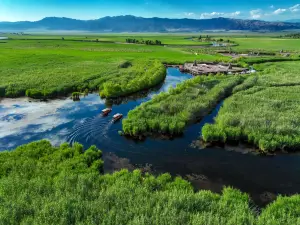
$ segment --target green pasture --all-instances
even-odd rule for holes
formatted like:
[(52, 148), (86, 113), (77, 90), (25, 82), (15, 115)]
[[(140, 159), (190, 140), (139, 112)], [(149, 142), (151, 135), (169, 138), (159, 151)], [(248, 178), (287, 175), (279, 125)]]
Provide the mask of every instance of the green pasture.
[(281, 51), (281, 50), (294, 52), (295, 51), (300, 51), (300, 39), (277, 38), (275, 37), (246, 37), (242, 38), (238, 37), (239, 38), (232, 38), (232, 40), (236, 42), (239, 46), (238, 46), (233, 49), (244, 50), (250, 49), (261, 50), (266, 50), (277, 51), (277, 52)]

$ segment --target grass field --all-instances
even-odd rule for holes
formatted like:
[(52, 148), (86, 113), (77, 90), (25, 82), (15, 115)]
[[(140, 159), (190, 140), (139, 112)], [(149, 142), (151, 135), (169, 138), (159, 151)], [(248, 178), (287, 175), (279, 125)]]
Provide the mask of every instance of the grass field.
[(298, 51), (296, 52), (300, 52), (300, 39), (277, 38), (273, 37), (258, 37), (260, 38), (255, 37), (251, 37), (243, 38), (238, 37), (236, 38), (232, 38), (232, 40), (236, 42), (239, 46), (233, 48), (235, 49), (242, 50), (252, 49), (259, 50), (270, 50), (279, 52), (279, 51), (283, 50), (293, 52)]
[(202, 224), (213, 225), (217, 224), (240, 225), (268, 225), (299, 224), (299, 213), (300, 195), (289, 197), (280, 197), (273, 203), (259, 213), (251, 202), (248, 195), (232, 188), (225, 188), (221, 194), (216, 194), (209, 191), (194, 192), (193, 188), (190, 183), (178, 177), (174, 179), (168, 174), (163, 174), (157, 177), (147, 174), (143, 174), (138, 170), (131, 172), (124, 170), (111, 174), (102, 175), (103, 162), (101, 158), (102, 152), (95, 147), (91, 147), (85, 151), (81, 145), (76, 144), (72, 147), (65, 143), (59, 147), (52, 147), (48, 141), (41, 141), (22, 146), (13, 151), (0, 153), (0, 224), (16, 224), (134, 224), (138, 225), (149, 224)]
[[(195, 55), (176, 48), (169, 48), (161, 46), (154, 46), (123, 44), (67, 41), (59, 40), (10, 40), (0, 44), (0, 86), (2, 96), (13, 97), (24, 96), (27, 89), (37, 89), (43, 93), (52, 93), (64, 94), (74, 91), (81, 91), (86, 88), (94, 90), (102, 86), (105, 82), (115, 80), (123, 80), (122, 85), (128, 85), (129, 79), (121, 79), (125, 77), (130, 77), (130, 80), (142, 74), (138, 71), (135, 72), (134, 67), (142, 61), (147, 64), (151, 61), (157, 60), (162, 63), (182, 63), (186, 61), (200, 60), (211, 61), (217, 60), (224, 61), (229, 58), (218, 55)], [(119, 66), (126, 61), (132, 62), (133, 67), (128, 72)], [(146, 87), (150, 87), (154, 85), (143, 86), (135, 88), (135, 91), (141, 90)]]

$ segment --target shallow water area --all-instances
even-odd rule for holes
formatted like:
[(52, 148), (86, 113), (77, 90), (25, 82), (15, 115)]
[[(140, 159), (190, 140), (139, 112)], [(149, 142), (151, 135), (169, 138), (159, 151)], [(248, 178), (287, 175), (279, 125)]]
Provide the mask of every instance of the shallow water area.
[[(106, 172), (122, 168), (134, 168), (138, 165), (149, 168), (155, 173), (169, 172), (174, 175), (179, 175), (190, 180), (196, 188), (220, 191), (224, 185), (233, 186), (251, 194), (256, 202), (265, 203), (261, 198), (266, 193), (294, 194), (300, 191), (300, 155), (280, 155), (273, 157), (265, 157), (217, 148), (208, 148), (200, 149), (192, 148), (191, 144), (199, 138), (202, 125), (213, 122), (222, 104), (222, 102), (207, 116), (200, 122), (188, 127), (182, 137), (171, 140), (164, 140), (149, 138), (143, 141), (136, 141), (119, 135), (118, 131), (122, 129), (122, 122), (112, 123), (112, 116), (117, 113), (121, 113), (126, 117), (129, 111), (144, 102), (148, 101), (156, 94), (167, 91), (170, 87), (174, 87), (185, 80), (192, 78), (189, 74), (180, 73), (177, 68), (168, 68), (168, 73), (165, 82), (157, 88), (125, 98), (113, 100), (105, 100), (100, 98), (98, 94), (92, 94), (81, 98), (80, 102), (73, 102), (70, 98), (54, 100), (47, 102), (33, 101), (27, 98), (11, 99), (4, 99), (0, 101), (0, 151), (9, 150), (23, 144), (42, 139), (47, 139), (56, 145), (66, 142), (72, 143), (80, 141), (86, 148), (91, 145), (95, 145), (104, 152), (104, 159), (108, 159), (106, 165)], [(101, 110), (107, 107), (112, 107), (112, 112), (106, 117), (101, 116)]]

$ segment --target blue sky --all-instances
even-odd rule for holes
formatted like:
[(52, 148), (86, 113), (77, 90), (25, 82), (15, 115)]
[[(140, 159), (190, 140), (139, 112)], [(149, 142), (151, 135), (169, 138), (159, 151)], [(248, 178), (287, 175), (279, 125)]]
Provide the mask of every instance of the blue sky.
[(206, 18), (223, 17), (240, 18), (244, 19), (277, 20), (300, 19), (300, 0), (296, 1), (292, 0), (218, 0), (189, 0), (187, 1), (181, 0), (94, 0), (0, 0), (0, 21), (20, 21), (27, 20), (34, 21), (50, 16), (67, 17), (79, 19), (95, 19), (106, 16), (127, 15), (132, 15), (146, 17), (189, 18), (202, 19)]

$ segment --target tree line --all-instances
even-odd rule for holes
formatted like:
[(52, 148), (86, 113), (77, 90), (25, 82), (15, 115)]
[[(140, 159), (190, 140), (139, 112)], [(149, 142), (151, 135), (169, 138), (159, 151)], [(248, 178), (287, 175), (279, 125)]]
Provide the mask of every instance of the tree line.
[(162, 42), (159, 40), (140, 40), (133, 38), (127, 38), (126, 41), (126, 43), (142, 44), (151, 45), (162, 45)]

